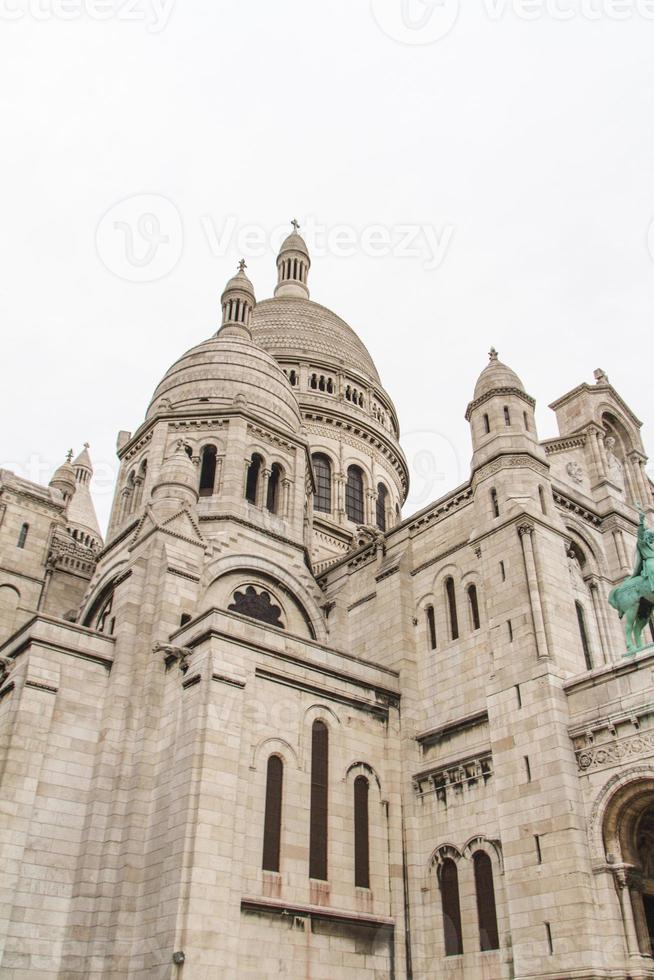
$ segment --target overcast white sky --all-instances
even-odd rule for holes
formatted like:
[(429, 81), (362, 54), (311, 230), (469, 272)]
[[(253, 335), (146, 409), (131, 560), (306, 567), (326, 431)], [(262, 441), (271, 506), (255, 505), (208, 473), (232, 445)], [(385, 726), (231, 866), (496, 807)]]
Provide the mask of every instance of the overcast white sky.
[[(332, 0), (328, 3), (249, 0), (0, 0), (1, 155), (0, 310), (4, 330), (0, 464), (45, 483), (67, 449), (89, 441), (97, 472), (95, 499), (103, 528), (111, 501), (117, 431), (137, 429), (157, 380), (183, 351), (216, 331), (221, 290), (244, 250), (258, 298), (271, 295), (275, 280), (274, 230), (296, 215), (313, 250), (311, 297), (342, 314), (368, 345), (399, 413), (415, 487), (406, 514), (465, 479), (471, 451), (464, 411), (492, 343), (537, 399), (540, 437), (557, 434), (549, 402), (602, 368), (645, 424), (646, 446), (654, 438), (651, 358), (654, 262), (647, 243), (654, 210), (654, 1), (644, 0), (515, 0), (440, 0)], [(261, 248), (252, 227), (266, 238)], [(237, 233), (250, 226), (246, 243)]]

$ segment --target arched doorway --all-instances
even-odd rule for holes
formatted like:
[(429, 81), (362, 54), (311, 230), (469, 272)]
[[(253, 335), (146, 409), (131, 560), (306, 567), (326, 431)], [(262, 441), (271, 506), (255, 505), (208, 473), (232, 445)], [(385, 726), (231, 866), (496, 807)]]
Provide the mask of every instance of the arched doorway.
[(638, 822), (636, 833), (636, 849), (639, 866), (641, 891), (643, 906), (644, 923), (647, 933), (650, 954), (654, 957), (654, 802), (642, 814)]

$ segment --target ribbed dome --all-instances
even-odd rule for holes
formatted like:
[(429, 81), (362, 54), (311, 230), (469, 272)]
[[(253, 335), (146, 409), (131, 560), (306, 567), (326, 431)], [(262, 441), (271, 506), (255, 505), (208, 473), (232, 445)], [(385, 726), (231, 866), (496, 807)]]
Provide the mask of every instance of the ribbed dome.
[(517, 388), (521, 391), (525, 391), (522, 381), (514, 371), (498, 359), (497, 352), (492, 349), (489, 363), (480, 374), (474, 389), (474, 400), (495, 390), (508, 387)]
[(192, 406), (197, 409), (200, 399), (207, 399), (206, 409), (225, 409), (237, 404), (242, 404), (271, 424), (297, 432), (301, 424), (298, 404), (288, 381), (273, 357), (254, 343), (244, 338), (218, 335), (207, 340), (188, 351), (173, 364), (155, 390), (146, 418), (151, 418), (158, 410), (170, 411), (167, 398), (175, 410)]
[(309, 254), (307, 246), (303, 238), (295, 230), (285, 239), (280, 248), (279, 256), (289, 251), (295, 251), (300, 252), (309, 257)]
[(259, 302), (254, 308), (250, 325), (254, 340), (275, 357), (314, 357), (328, 360), (360, 372), (369, 379), (380, 383), (379, 376), (368, 350), (353, 330), (338, 316), (323, 306), (302, 297), (285, 296)]

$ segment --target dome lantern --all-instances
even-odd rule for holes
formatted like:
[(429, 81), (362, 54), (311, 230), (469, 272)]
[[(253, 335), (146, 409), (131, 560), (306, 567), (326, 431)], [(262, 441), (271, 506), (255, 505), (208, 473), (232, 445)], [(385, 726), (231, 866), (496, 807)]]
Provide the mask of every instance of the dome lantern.
[(274, 293), (275, 297), (284, 297), (291, 296), (309, 299), (308, 274), (311, 264), (307, 246), (303, 238), (298, 234), (299, 224), (294, 218), (291, 223), (293, 227), (293, 231), (282, 244), (277, 259), (278, 282)]
[(245, 272), (246, 266), (245, 260), (241, 259), (238, 265), (238, 270), (236, 274), (227, 284), (221, 298), (222, 316), (222, 324), (218, 332), (220, 336), (230, 336), (251, 339), (250, 322), (252, 311), (256, 301), (253, 285)]

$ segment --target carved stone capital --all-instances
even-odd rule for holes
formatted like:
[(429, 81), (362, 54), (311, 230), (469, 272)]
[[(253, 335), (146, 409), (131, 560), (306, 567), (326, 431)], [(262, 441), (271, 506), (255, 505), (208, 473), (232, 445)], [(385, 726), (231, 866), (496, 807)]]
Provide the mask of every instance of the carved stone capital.
[(521, 538), (532, 535), (534, 531), (534, 524), (529, 522), (522, 522), (518, 527), (518, 533)]

